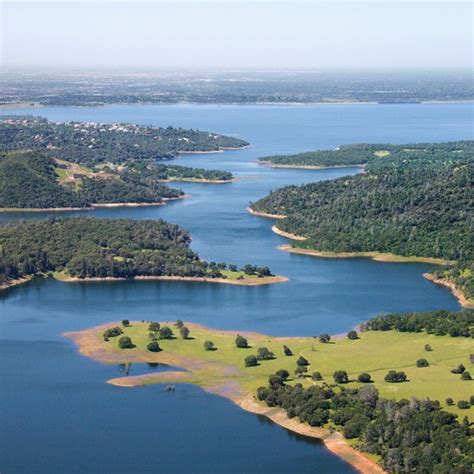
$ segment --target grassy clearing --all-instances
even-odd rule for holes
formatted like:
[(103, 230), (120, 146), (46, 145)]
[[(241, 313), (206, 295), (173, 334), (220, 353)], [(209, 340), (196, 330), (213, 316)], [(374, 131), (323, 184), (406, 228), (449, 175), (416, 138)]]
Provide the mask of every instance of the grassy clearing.
[[(190, 339), (184, 341), (179, 335), (179, 330), (172, 326), (176, 339), (158, 341), (163, 351), (154, 355), (145, 349), (149, 341), (148, 323), (132, 323), (132, 327), (124, 328), (124, 335), (130, 336), (136, 347), (128, 350), (118, 349), (118, 338), (113, 338), (108, 342), (102, 342), (102, 329), (96, 331), (98, 349), (111, 355), (119, 362), (138, 360), (161, 361), (182, 367), (190, 371), (189, 381), (205, 387), (218, 383), (233, 383), (246, 392), (254, 393), (259, 386), (266, 385), (268, 377), (279, 369), (286, 369), (293, 375), (298, 356), (303, 355), (310, 363), (308, 374), (319, 370), (323, 376), (323, 382), (333, 383), (332, 373), (337, 370), (346, 370), (351, 380), (356, 380), (360, 372), (369, 372), (382, 397), (398, 399), (416, 397), (438, 399), (446, 409), (462, 416), (474, 416), (474, 407), (466, 410), (445, 406), (445, 398), (452, 397), (456, 403), (460, 399), (468, 400), (474, 393), (474, 381), (462, 381), (459, 375), (450, 373), (451, 368), (461, 363), (474, 375), (474, 364), (469, 363), (469, 354), (474, 352), (474, 341), (468, 338), (429, 335), (425, 333), (400, 333), (393, 331), (379, 332), (371, 331), (360, 334), (360, 339), (350, 340), (344, 337), (324, 344), (313, 338), (281, 338), (255, 334), (244, 334), (251, 347), (244, 349), (237, 348), (235, 342), (236, 332), (213, 330), (190, 324)], [(276, 355), (275, 359), (261, 362), (257, 367), (246, 368), (243, 361), (247, 355), (255, 355), (258, 347), (266, 347)], [(387, 370), (402, 370), (407, 374), (409, 381), (402, 383), (387, 383), (383, 380)], [(416, 360), (426, 358), (431, 366), (424, 368), (416, 368)], [(205, 351), (203, 345), (206, 340), (213, 341), (217, 350)], [(310, 378), (292, 379), (308, 386), (315, 383)], [(289, 357), (283, 354), (283, 345), (290, 347), (294, 355)], [(430, 344), (433, 350), (427, 353), (424, 349), (425, 344)], [(357, 387), (359, 382), (351, 382), (344, 386)], [(159, 382), (165, 381), (161, 374)]]
[(386, 150), (382, 150), (374, 152), (374, 155), (378, 157), (385, 157), (390, 156), (390, 151)]
[(241, 271), (240, 271), (221, 270), (221, 272), (226, 278), (231, 280), (244, 279), (249, 279), (258, 278), (258, 276), (256, 275), (246, 274), (245, 272)]

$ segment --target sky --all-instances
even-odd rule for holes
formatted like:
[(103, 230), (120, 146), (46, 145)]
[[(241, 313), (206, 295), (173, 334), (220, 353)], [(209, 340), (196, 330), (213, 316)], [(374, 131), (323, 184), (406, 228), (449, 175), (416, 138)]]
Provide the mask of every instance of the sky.
[(2, 66), (165, 68), (205, 68), (214, 69), (237, 68), (280, 69), (302, 68), (313, 69), (414, 68), (473, 68), (473, 7), (471, 2), (401, 1), (394, 3), (379, 0), (365, 3), (334, 1), (291, 2), (265, 1), (248, 3), (232, 1), (222, 2), (126, 2), (122, 1), (82, 2), (57, 1), (51, 3), (2, 0), (1, 5), (0, 59)]

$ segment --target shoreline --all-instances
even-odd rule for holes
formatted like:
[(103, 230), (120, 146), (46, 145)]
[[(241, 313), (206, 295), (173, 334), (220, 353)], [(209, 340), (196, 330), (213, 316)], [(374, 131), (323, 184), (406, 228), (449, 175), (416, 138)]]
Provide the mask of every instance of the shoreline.
[(273, 219), (285, 219), (287, 216), (280, 214), (272, 214), (264, 212), (256, 211), (249, 207), (245, 209), (251, 214), (256, 216), (268, 218)]
[(0, 284), (0, 291), (8, 290), (8, 289), (21, 285), (30, 281), (35, 277), (31, 276), (25, 276), (15, 279), (9, 280), (5, 282)]
[(373, 252), (327, 252), (295, 247), (285, 244), (277, 247), (277, 249), (293, 253), (312, 256), (322, 258), (369, 258), (375, 261), (395, 263), (426, 263), (436, 265), (449, 265), (455, 262), (445, 260), (427, 257), (414, 257), (401, 256), (389, 253)]
[(304, 241), (308, 238), (301, 236), (280, 230), (276, 225), (273, 225), (271, 229), (273, 232), (281, 236), (292, 240), (299, 241)]
[(154, 202), (136, 203), (132, 202), (114, 203), (108, 203), (92, 204), (88, 207), (81, 207), (79, 208), (75, 207), (53, 208), (0, 208), (0, 213), (3, 212), (56, 212), (79, 211), (92, 211), (98, 208), (132, 207), (149, 207), (166, 205), (167, 202), (188, 198), (191, 196), (185, 194), (181, 196), (173, 198), (164, 198), (159, 202)]
[(261, 277), (237, 279), (198, 277), (165, 276), (164, 276), (137, 276), (132, 278), (110, 277), (90, 277), (86, 278), (72, 277), (55, 278), (58, 280), (66, 283), (89, 282), (120, 281), (169, 281), (196, 282), (215, 283), (244, 286), (259, 286), (277, 283), (280, 283), (288, 281), (288, 277), (281, 276)]
[(226, 180), (210, 179), (198, 178), (169, 178), (165, 180), (161, 180), (161, 182), (165, 183), (176, 182), (197, 183), (208, 184), (224, 184), (231, 183), (236, 181), (236, 178), (233, 178)]
[[(127, 362), (150, 362), (151, 360), (180, 368), (182, 371), (169, 371), (157, 373), (123, 377), (118, 377), (107, 380), (106, 383), (119, 387), (129, 388), (158, 383), (189, 383), (197, 386), (209, 393), (226, 398), (244, 410), (251, 413), (264, 416), (275, 424), (299, 435), (320, 440), (326, 448), (364, 474), (377, 474), (385, 472), (381, 466), (349, 444), (339, 432), (324, 428), (316, 428), (303, 423), (294, 418), (289, 418), (283, 409), (268, 407), (256, 400), (254, 394), (245, 389), (236, 381), (226, 380), (226, 366), (217, 365), (214, 370), (221, 375), (222, 380), (215, 379), (210, 385), (199, 379), (199, 372), (202, 368), (198, 362), (185, 356), (162, 352), (154, 354), (135, 354), (128, 357)], [(67, 332), (62, 335), (72, 340), (76, 345), (80, 354), (102, 363), (123, 363), (122, 354), (108, 351), (102, 347), (102, 342), (99, 336), (104, 329), (120, 322), (108, 322), (83, 331)], [(190, 329), (201, 329), (215, 331), (221, 333), (235, 333), (236, 331), (212, 329), (196, 323), (187, 324)], [(269, 337), (259, 333), (248, 333), (264, 338)], [(282, 340), (291, 340), (291, 337), (283, 337)], [(239, 333), (245, 335), (245, 331)]]
[(354, 167), (364, 169), (365, 165), (361, 164), (347, 165), (319, 166), (320, 165), (301, 165), (279, 164), (258, 160), (257, 163), (263, 166), (266, 166), (271, 168), (294, 169), (318, 170), (322, 170), (344, 168), (352, 168)]
[(463, 308), (464, 307), (470, 309), (474, 309), (474, 302), (472, 302), (467, 298), (462, 290), (456, 287), (456, 285), (451, 281), (436, 277), (436, 276), (430, 273), (424, 273), (423, 277), (430, 281), (434, 283), (448, 288), (457, 299)]

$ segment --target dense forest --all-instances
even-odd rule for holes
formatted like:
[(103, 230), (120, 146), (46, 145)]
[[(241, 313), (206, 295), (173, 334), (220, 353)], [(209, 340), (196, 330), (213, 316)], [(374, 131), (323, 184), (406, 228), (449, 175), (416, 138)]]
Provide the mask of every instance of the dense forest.
[(0, 155), (0, 208), (39, 208), (88, 207), (93, 204), (112, 203), (159, 203), (165, 198), (176, 198), (183, 195), (182, 191), (168, 187), (155, 178), (141, 177), (138, 173), (132, 176), (126, 173), (94, 173), (82, 167), (77, 171), (71, 171), (69, 180), (60, 178), (66, 172), (64, 162), (58, 164), (56, 160), (36, 151), (28, 152), (12, 152)]
[(63, 123), (56, 123), (40, 117), (26, 116), (7, 116), (0, 119), (0, 149), (4, 151), (23, 150), (42, 150), (50, 156), (89, 166), (105, 163), (123, 163), (133, 160), (168, 160), (183, 152), (194, 152), (217, 151), (228, 148), (246, 147), (248, 143), (240, 139), (196, 130), (170, 127), (164, 128), (126, 124), (108, 124), (75, 122)]
[(392, 473), (432, 473), (436, 474), (453, 473), (466, 474), (471, 473), (474, 460), (474, 448), (472, 442), (472, 431), (466, 418), (461, 424), (454, 414), (442, 410), (438, 401), (411, 399), (398, 401), (381, 398), (376, 388), (369, 384), (356, 389), (349, 389), (339, 385), (314, 385), (306, 389), (299, 383), (292, 385), (286, 382), (278, 373), (269, 378), (269, 386), (258, 388), (258, 398), (263, 401), (270, 407), (282, 407), (290, 418), (296, 417), (312, 426), (336, 425), (342, 432), (345, 438), (355, 440), (362, 451), (380, 456), (383, 468)]
[(420, 332), (424, 331), (429, 334), (433, 334), (439, 336), (443, 336), (448, 334), (453, 337), (470, 337), (474, 338), (474, 311), (470, 310), (455, 312), (444, 310), (436, 310), (438, 311), (405, 313), (395, 313), (373, 317), (361, 325), (361, 329), (364, 331), (370, 330), (377, 331), (395, 330), (401, 332)]
[(452, 143), (395, 146), (377, 145), (378, 151), (388, 151), (374, 155), (366, 163), (366, 172), (355, 176), (300, 186), (290, 186), (280, 189), (251, 205), (253, 210), (284, 215), (288, 217), (278, 222), (278, 229), (307, 237), (306, 241), (297, 243), (298, 246), (331, 252), (387, 252), (405, 256), (431, 257), (462, 262), (464, 266), (456, 270), (464, 279), (463, 287), (467, 290), (472, 289), (472, 272), (464, 271), (473, 260), (472, 227), (474, 205), (472, 198), (474, 162), (474, 141), (450, 142)]
[(222, 278), (228, 278), (229, 272), (239, 272), (244, 276), (253, 276), (257, 277), (272, 276), (269, 268), (247, 264), (239, 271), (236, 265), (202, 261), (189, 247), (191, 236), (182, 227), (160, 220), (100, 219), (82, 217), (8, 222), (0, 225), (0, 284), (23, 276), (46, 275), (52, 272), (62, 272), (68, 276), (80, 278), (96, 277), (133, 278), (137, 276), (168, 276)]

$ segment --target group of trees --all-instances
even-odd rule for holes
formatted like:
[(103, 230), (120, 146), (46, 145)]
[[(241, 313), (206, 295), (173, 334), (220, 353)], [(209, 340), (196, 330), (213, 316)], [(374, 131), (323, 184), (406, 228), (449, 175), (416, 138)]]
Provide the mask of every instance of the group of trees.
[(472, 295), (474, 273), (470, 270), (473, 259), (473, 248), (471, 240), (473, 212), (471, 192), (473, 187), (474, 165), (474, 140), (438, 144), (394, 145), (361, 145), (341, 148), (335, 151), (315, 152), (316, 157), (271, 159), (273, 162), (327, 165), (350, 164), (366, 159), (366, 173), (329, 181), (322, 181), (301, 186), (290, 186), (280, 189), (251, 205), (253, 210), (286, 215), (286, 219), (279, 221), (278, 226), (281, 230), (307, 237), (306, 241), (296, 243), (297, 246), (331, 252), (386, 252), (406, 256), (431, 257), (461, 262), (454, 271), (456, 280), (463, 282), (463, 289), (468, 291), (468, 298)]
[(449, 335), (453, 337), (474, 337), (474, 311), (468, 309), (456, 312), (445, 310), (440, 310), (425, 312), (401, 313), (394, 313), (373, 317), (360, 326), (365, 330), (381, 331), (394, 330), (401, 332), (420, 332), (424, 331), (429, 334), (433, 334), (438, 336)]
[(292, 385), (285, 383), (286, 379), (277, 373), (270, 377), (268, 386), (259, 388), (257, 392), (258, 399), (263, 401), (270, 407), (282, 407), (290, 418), (296, 417), (312, 426), (323, 426), (330, 423), (339, 427), (346, 438), (358, 440), (358, 448), (366, 452), (380, 455), (383, 467), (389, 472), (398, 473), (425, 472), (452, 472), (469, 473), (474, 461), (474, 455), (470, 438), (473, 434), (467, 419), (460, 424), (456, 419), (456, 415), (441, 410), (439, 401), (425, 400), (403, 400), (397, 401), (381, 398), (376, 388), (369, 384), (353, 389), (324, 385), (305, 388), (299, 383)]
[(241, 139), (196, 130), (170, 127), (164, 128), (126, 124), (109, 124), (76, 122), (56, 123), (40, 117), (26, 116), (7, 116), (0, 119), (0, 149), (5, 151), (20, 150), (43, 150), (49, 156), (91, 166), (101, 163), (124, 163), (131, 160), (166, 160), (175, 157), (179, 152), (215, 151), (227, 148), (239, 148), (249, 144)]

